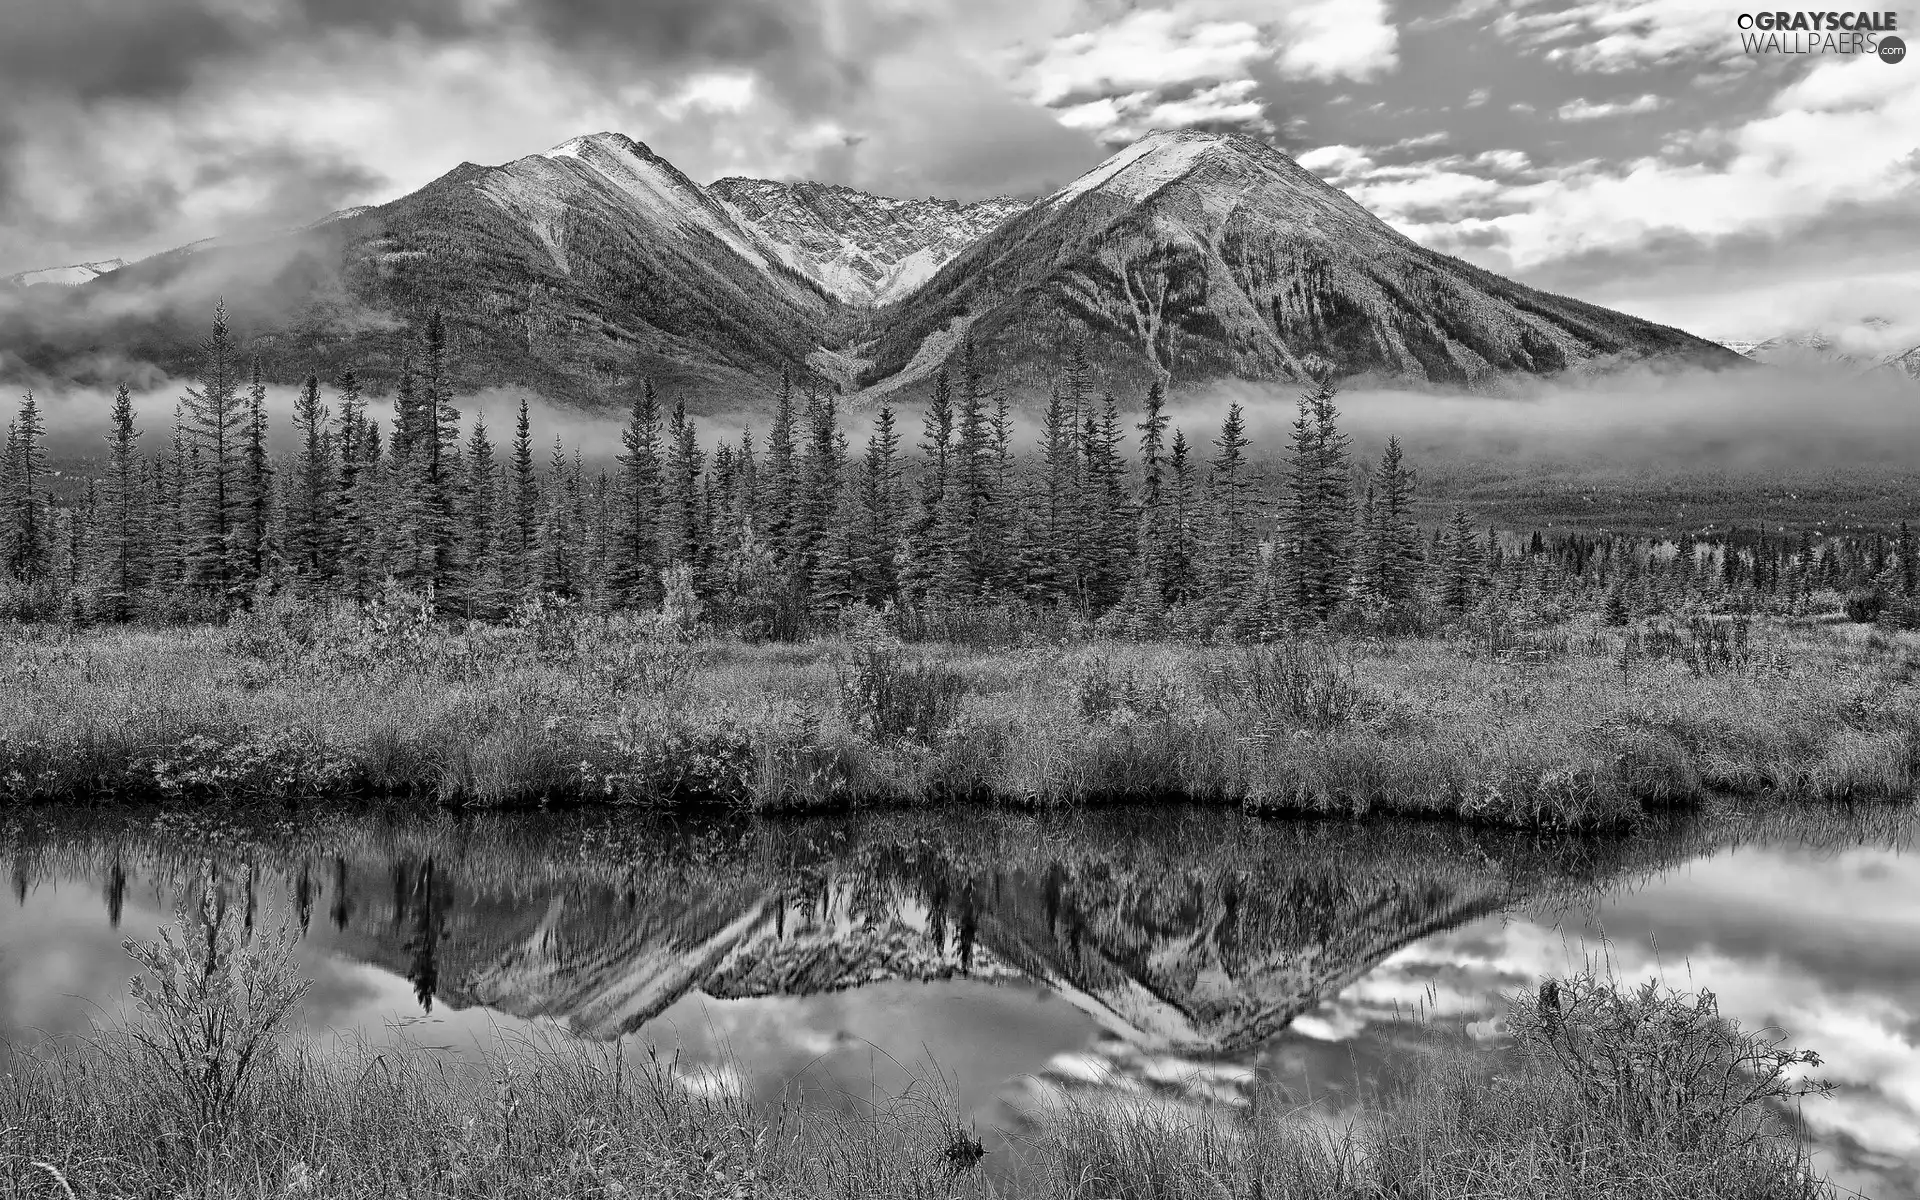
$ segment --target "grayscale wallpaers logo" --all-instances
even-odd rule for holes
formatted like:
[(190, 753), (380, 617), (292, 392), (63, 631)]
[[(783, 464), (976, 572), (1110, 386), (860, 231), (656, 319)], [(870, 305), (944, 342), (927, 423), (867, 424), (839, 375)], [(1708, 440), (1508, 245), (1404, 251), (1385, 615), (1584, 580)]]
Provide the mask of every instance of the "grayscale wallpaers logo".
[(1740, 14), (1735, 20), (1745, 51), (1750, 54), (1778, 54), (1795, 55), (1818, 54), (1873, 55), (1888, 63), (1898, 63), (1905, 58), (1905, 42), (1893, 33), (1898, 27), (1897, 14), (1890, 12), (1778, 11)]

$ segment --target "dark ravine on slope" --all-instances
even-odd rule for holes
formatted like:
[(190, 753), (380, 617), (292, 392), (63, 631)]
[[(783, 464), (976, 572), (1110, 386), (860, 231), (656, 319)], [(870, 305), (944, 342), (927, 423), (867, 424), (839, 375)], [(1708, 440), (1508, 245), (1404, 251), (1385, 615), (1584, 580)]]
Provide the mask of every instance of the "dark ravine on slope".
[(209, 241), (150, 258), (72, 287), (43, 285), (0, 292), (0, 375), (111, 386), (143, 363), (175, 376), (192, 374), (212, 304), (224, 295), (244, 347), (275, 383), (355, 368), (377, 393), (391, 384), (427, 313), (444, 311), (460, 390), (520, 386), (586, 408), (618, 408), (646, 377), (705, 411), (764, 410), (784, 371), (873, 398), (919, 393), (970, 332), (986, 366), (1023, 397), (1042, 393), (1071, 343), (1086, 343), (1099, 384), (1128, 389), (1165, 377), (1177, 388), (1223, 378), (1290, 381), (1320, 372), (1405, 386), (1490, 387), (1504, 380), (1650, 361), (1723, 367), (1748, 361), (1723, 347), (1653, 323), (1534, 290), (1417, 245), (1270, 146), (1237, 135), (1156, 132), (1040, 203), (903, 201), (818, 185), (730, 179), (702, 189), (646, 147), (618, 134), (594, 134), (496, 168), (463, 164), (411, 195), (274, 236)]

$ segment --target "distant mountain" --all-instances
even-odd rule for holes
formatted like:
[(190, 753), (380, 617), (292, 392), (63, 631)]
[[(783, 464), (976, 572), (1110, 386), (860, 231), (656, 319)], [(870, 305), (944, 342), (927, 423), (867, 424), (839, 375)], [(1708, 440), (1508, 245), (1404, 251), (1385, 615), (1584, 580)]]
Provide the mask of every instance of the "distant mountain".
[(224, 295), (237, 333), (274, 379), (291, 380), (313, 371), (329, 377), (352, 365), (376, 387), (392, 382), (426, 313), (443, 310), (462, 388), (525, 385), (560, 400), (606, 404), (643, 375), (709, 406), (753, 405), (786, 366), (802, 362), (833, 323), (838, 304), (784, 262), (764, 237), (645, 146), (618, 134), (596, 134), (494, 168), (465, 163), (420, 190), (386, 205), (343, 211), (305, 228), (260, 238), (214, 240), (144, 260), (49, 304), (0, 311), (0, 342), (35, 368), (50, 372), (103, 345), (178, 373), (190, 372), (215, 299)]
[(933, 370), (969, 332), (992, 368), (1015, 372), (1058, 357), (1062, 344), (1085, 338), (1108, 377), (1168, 376), (1177, 384), (1221, 377), (1296, 379), (1317, 371), (1416, 385), (1479, 386), (1509, 375), (1545, 375), (1656, 359), (1725, 367), (1742, 361), (1722, 347), (1668, 327), (1531, 289), (1416, 244), (1267, 144), (1242, 136), (1188, 131), (1153, 133), (981, 239), (904, 302), (863, 356), (862, 384), (884, 388), (910, 384)]
[(1243, 137), (1190, 132), (1153, 134), (1042, 202), (896, 200), (817, 184), (727, 178), (704, 190), (644, 145), (616, 133), (593, 134), (497, 167), (464, 164), (390, 204), (342, 210), (305, 227), (264, 236), (208, 239), (60, 289), (34, 288), (32, 303), (0, 297), (0, 374), (110, 385), (135, 362), (190, 375), (215, 299), (225, 298), (236, 334), (273, 382), (355, 368), (377, 392), (395, 380), (427, 313), (444, 312), (459, 390), (521, 386), (574, 405), (617, 407), (643, 377), (704, 412), (764, 409), (784, 371), (871, 396), (921, 387), (971, 333), (987, 367), (1015, 392), (1040, 393), (1067, 345), (1085, 339), (1102, 382), (1116, 387), (1165, 376), (1178, 388), (1224, 377), (1289, 380), (1319, 371), (1402, 386), (1489, 387), (1507, 379), (1654, 361), (1726, 366), (1746, 359), (1676, 330), (1530, 289), (1415, 244), (1269, 146)]
[(0, 278), (0, 286), (9, 286), (22, 288), (36, 285), (77, 286), (91, 281), (106, 273), (119, 269), (127, 265), (125, 259), (113, 258), (105, 260), (23, 272)]
[(1759, 339), (1728, 339), (1720, 344), (1756, 362), (1769, 366), (1855, 375), (1886, 372), (1920, 382), (1920, 345), (1888, 351), (1888, 341), (1898, 332), (1893, 322), (1883, 317), (1867, 317), (1845, 337), (1822, 329), (1797, 330)]
[(725, 177), (707, 189), (768, 238), (786, 263), (839, 299), (856, 304), (884, 304), (906, 296), (977, 239), (1029, 207), (1028, 202), (1003, 196), (969, 203), (938, 199), (901, 199), (877, 196), (840, 186)]

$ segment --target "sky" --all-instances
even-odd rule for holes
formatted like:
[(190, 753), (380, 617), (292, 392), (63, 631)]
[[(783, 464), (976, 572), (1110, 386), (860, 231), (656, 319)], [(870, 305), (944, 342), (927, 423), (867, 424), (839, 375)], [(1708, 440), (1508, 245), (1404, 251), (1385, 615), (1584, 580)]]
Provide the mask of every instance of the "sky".
[[(629, 133), (702, 181), (728, 175), (818, 179), (900, 196), (1038, 195), (1061, 185), (1151, 128), (1234, 129), (1267, 139), (1419, 241), (1522, 281), (1718, 337), (1760, 336), (1812, 326), (1867, 338), (1870, 315), (1913, 327), (1920, 304), (1920, 56), (1748, 53), (1739, 32), (1739, 0), (403, 0), (0, 0), (0, 273), (156, 252), (206, 237), (273, 230), (409, 192), (464, 161), (499, 164), (599, 129)], [(1920, 38), (1920, 8), (1892, 10), (1901, 34)]]

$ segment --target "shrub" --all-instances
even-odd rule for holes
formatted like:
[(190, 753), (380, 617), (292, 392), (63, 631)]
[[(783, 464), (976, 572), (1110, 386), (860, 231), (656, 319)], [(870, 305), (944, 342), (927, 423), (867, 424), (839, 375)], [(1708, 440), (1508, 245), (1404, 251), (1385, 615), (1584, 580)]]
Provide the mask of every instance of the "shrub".
[(203, 873), (199, 919), (191, 922), (184, 906), (176, 909), (174, 931), (162, 929), (157, 941), (126, 940), (125, 949), (148, 974), (132, 979), (132, 995), (145, 1020), (127, 1032), (144, 1061), (166, 1085), (157, 1098), (174, 1109), (188, 1145), (219, 1139), (249, 1100), (256, 1075), (309, 984), (295, 973), (293, 949), (298, 937), (290, 926), (262, 935), (235, 910), (220, 903), (218, 887), (209, 866)]
[(1329, 731), (1349, 724), (1363, 716), (1371, 703), (1367, 690), (1357, 682), (1351, 665), (1341, 663), (1324, 648), (1298, 640), (1289, 640), (1246, 650), (1213, 667), (1210, 674), (1220, 693), (1231, 703), (1248, 710), (1264, 726), (1287, 726)]
[(842, 709), (851, 724), (879, 744), (906, 740), (931, 745), (951, 723), (968, 689), (965, 678), (945, 664), (911, 658), (897, 641), (879, 634), (870, 626), (854, 641), (849, 662), (837, 670)]

